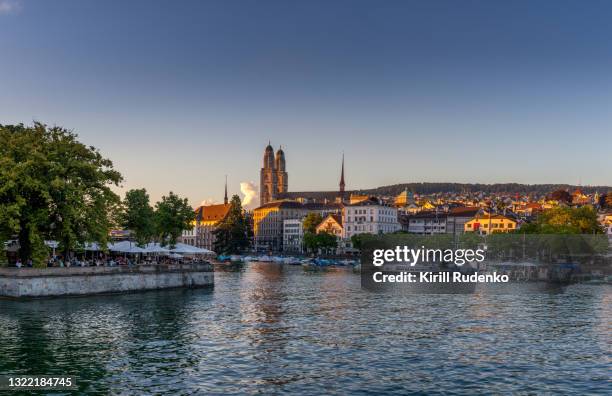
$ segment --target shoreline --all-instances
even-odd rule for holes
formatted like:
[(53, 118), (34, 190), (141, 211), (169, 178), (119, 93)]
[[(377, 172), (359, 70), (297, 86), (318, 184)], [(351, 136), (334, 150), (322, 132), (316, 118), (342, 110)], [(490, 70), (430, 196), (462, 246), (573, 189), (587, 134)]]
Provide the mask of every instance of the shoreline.
[(158, 265), (142, 265), (131, 267), (67, 267), (59, 268), (55, 267), (47, 268), (0, 268), (0, 297), (15, 300), (37, 298), (132, 293), (142, 291), (181, 288), (214, 287), (214, 266), (207, 262), (197, 262), (199, 263)]

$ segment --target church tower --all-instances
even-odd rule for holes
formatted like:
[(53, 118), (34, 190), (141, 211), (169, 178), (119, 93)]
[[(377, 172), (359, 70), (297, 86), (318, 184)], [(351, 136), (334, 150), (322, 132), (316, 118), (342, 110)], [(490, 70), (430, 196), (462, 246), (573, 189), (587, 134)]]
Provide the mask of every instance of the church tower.
[(283, 151), (280, 146), (279, 149), (276, 153), (275, 161), (275, 165), (277, 178), (277, 193), (284, 193), (288, 192), (288, 174), (286, 171), (286, 167), (285, 156)]
[(344, 202), (345, 198), (345, 188), (344, 169), (344, 152), (342, 156), (341, 175), (339, 185), (339, 198), (340, 202)]
[(225, 177), (225, 189), (224, 200), (224, 204), (226, 205), (228, 204), (228, 200), (227, 183), (227, 174)]
[[(278, 189), (278, 181), (273, 148), (269, 142), (269, 144), (264, 151), (263, 166), (260, 171), (260, 204), (263, 205), (277, 199)], [(283, 166), (284, 164), (284, 155), (283, 157)]]

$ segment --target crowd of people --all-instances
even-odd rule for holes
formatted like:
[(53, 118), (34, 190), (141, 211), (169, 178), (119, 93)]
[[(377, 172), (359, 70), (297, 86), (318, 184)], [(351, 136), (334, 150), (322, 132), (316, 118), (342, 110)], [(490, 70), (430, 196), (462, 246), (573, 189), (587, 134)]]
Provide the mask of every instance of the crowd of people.
[[(136, 256), (106, 254), (102, 254), (92, 257), (82, 257), (76, 256), (65, 259), (62, 255), (50, 257), (47, 262), (47, 267), (104, 267), (125, 266), (148, 265), (163, 265), (181, 262), (189, 262), (196, 259), (189, 257), (177, 257), (142, 255), (134, 255)], [(33, 263), (31, 258), (24, 263), (19, 257), (15, 262), (15, 267), (20, 268), (33, 268)]]

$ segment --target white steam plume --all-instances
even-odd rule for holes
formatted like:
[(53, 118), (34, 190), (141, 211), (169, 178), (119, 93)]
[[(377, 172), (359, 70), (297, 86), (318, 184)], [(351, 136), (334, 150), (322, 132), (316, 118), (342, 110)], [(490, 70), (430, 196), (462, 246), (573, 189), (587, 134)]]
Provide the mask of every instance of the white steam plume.
[(258, 206), (259, 202), (259, 197), (258, 199), (259, 194), (257, 186), (252, 182), (240, 182), (240, 188), (241, 192), (244, 196), (242, 203), (243, 207), (248, 209), (252, 209)]

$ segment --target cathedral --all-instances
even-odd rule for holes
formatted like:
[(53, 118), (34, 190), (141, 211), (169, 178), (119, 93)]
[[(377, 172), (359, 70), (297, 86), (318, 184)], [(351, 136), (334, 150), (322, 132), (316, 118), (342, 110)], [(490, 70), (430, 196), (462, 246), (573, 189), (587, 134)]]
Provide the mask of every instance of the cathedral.
[(260, 205), (264, 205), (270, 202), (281, 200), (295, 200), (303, 202), (344, 202), (345, 196), (344, 165), (344, 155), (342, 158), (342, 166), (339, 187), (339, 191), (326, 191), (294, 192), (290, 193), (288, 190), (288, 175), (286, 167), (285, 155), (281, 147), (274, 155), (274, 150), (270, 142), (264, 151), (263, 166), (260, 171)]
[(260, 195), (260, 203), (263, 204), (280, 199), (280, 196), (288, 191), (288, 176), (286, 169), (285, 157), (282, 148), (279, 148), (275, 155), (272, 147), (269, 143), (265, 150), (263, 167), (260, 172), (260, 184), (261, 188)]

